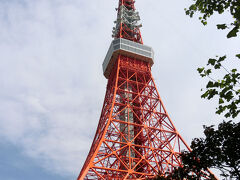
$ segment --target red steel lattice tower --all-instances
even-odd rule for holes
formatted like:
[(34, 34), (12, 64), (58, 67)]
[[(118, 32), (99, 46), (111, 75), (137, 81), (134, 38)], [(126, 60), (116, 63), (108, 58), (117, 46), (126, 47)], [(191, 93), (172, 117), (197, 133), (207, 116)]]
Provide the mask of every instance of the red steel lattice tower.
[(143, 45), (143, 43), (140, 31), (141, 24), (138, 23), (140, 19), (138, 12), (135, 9), (134, 0), (119, 0), (117, 20), (115, 21), (116, 25), (113, 29), (113, 35), (114, 39), (111, 44), (103, 64), (103, 69), (104, 75), (108, 80), (107, 89), (101, 115), (95, 136), (90, 151), (79, 175), (78, 180), (89, 179), (109, 180), (112, 179), (116, 180), (127, 179), (142, 179), (151, 178), (159, 174), (165, 174), (173, 171), (174, 167), (181, 166), (180, 152), (184, 149), (189, 149), (173, 124), (163, 104), (158, 92), (151, 73), (151, 68), (153, 64), (153, 51), (151, 47)]

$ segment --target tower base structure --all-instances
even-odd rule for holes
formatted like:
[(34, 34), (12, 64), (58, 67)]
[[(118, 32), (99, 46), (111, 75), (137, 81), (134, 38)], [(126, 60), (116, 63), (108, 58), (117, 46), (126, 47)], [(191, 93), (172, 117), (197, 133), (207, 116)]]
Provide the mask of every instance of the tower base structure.
[(105, 180), (142, 179), (152, 178), (159, 174), (163, 174), (171, 173), (175, 167), (179, 167), (182, 163), (180, 158), (180, 154), (183, 149), (190, 149), (178, 132), (172, 122), (167, 112), (159, 95), (151, 73), (151, 66), (150, 62), (140, 60), (136, 58), (127, 56), (119, 53), (114, 64), (108, 79), (107, 89), (100, 119), (97, 129), (90, 151), (78, 178), (78, 180), (94, 180), (98, 179)]

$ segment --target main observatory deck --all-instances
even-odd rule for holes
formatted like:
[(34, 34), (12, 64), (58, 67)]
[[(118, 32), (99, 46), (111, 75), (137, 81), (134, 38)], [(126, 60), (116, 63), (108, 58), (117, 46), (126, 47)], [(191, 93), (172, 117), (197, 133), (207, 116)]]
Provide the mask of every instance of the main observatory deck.
[(148, 46), (138, 43), (126, 39), (120, 38), (113, 40), (109, 48), (106, 56), (102, 65), (103, 69), (103, 73), (106, 78), (108, 79), (111, 72), (111, 70), (115, 63), (117, 59), (119, 54), (135, 58), (142, 61), (149, 62), (151, 66), (154, 64), (154, 52), (152, 48)]

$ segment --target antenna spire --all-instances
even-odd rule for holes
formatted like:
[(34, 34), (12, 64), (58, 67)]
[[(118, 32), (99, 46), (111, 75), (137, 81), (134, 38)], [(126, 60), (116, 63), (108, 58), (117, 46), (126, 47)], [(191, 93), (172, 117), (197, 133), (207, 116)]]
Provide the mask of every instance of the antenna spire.
[(139, 43), (143, 44), (141, 35), (140, 31), (140, 27), (142, 27), (142, 24), (139, 23), (140, 19), (139, 13), (135, 10), (135, 1), (133, 0), (119, 0), (119, 7), (117, 8), (116, 9), (118, 13), (117, 14), (117, 20), (113, 22), (117, 25), (113, 28), (113, 35), (112, 35), (115, 39), (120, 38), (128, 39), (129, 40)]

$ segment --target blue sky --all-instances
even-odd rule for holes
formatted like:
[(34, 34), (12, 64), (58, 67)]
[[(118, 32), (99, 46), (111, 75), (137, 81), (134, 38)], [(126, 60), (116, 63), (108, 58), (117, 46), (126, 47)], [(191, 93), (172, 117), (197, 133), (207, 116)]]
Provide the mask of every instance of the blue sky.
[[(89, 150), (97, 125), (101, 110), (107, 81), (102, 74), (101, 65), (111, 41), (111, 33), (116, 15), (117, 0), (98, 0), (92, 1), (76, 0), (0, 0), (0, 117), (0, 179), (9, 180), (17, 180), (48, 179), (55, 180), (76, 179)], [(219, 55), (238, 53), (239, 39), (226, 40), (226, 31), (216, 31), (215, 23), (220, 23), (231, 18), (227, 16), (211, 18), (208, 26), (203, 27), (196, 17), (191, 19), (185, 15), (184, 8), (189, 6), (190, 0), (177, 1), (137, 0), (136, 6), (140, 14), (143, 26), (141, 30), (144, 43), (153, 47), (155, 51), (155, 63), (152, 70), (159, 92), (170, 116), (178, 130), (185, 140), (190, 143), (191, 139), (202, 135), (202, 124), (215, 124), (223, 118), (215, 116), (215, 102), (208, 102), (200, 98), (200, 90), (206, 82), (199, 77), (196, 69), (206, 64), (208, 57)], [(227, 67), (236, 66), (234, 59), (228, 61)]]
[(9, 143), (10, 142), (1, 142), (0, 145), (0, 169), (1, 179), (7, 180), (28, 179), (42, 180), (45, 179), (54, 179), (63, 180), (72, 179), (75, 177), (73, 176), (64, 176), (58, 175), (43, 168), (39, 165), (39, 162), (35, 161), (31, 158), (30, 158), (23, 154), (23, 153), (20, 147), (14, 145)]

